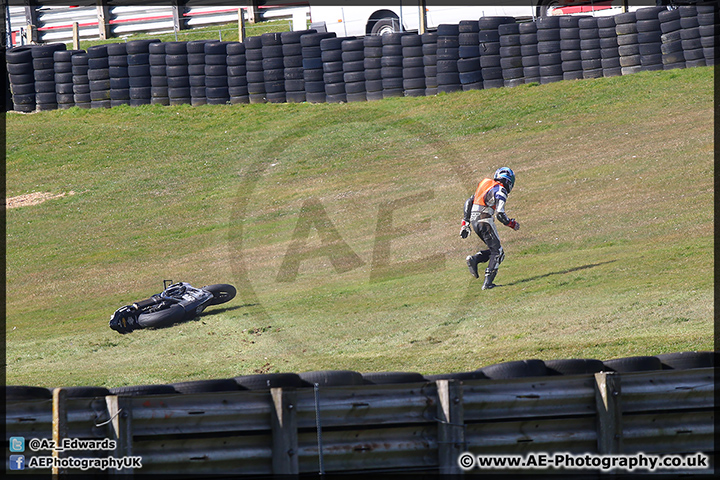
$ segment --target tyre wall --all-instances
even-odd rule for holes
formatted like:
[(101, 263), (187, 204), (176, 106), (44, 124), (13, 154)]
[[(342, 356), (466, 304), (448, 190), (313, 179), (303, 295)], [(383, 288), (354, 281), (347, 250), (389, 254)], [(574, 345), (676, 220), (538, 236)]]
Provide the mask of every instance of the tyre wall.
[(439, 26), (437, 32), (422, 34), (403, 32), (375, 38), (337, 37), (332, 33), (318, 33), (314, 30), (264, 34), (238, 42), (195, 41), (162, 43), (158, 40), (141, 40), (68, 51), (62, 43), (15, 47), (5, 52), (11, 100), (6, 109), (24, 112), (62, 108), (109, 108), (117, 105), (176, 104), (297, 103), (305, 101), (311, 103), (363, 101), (403, 96), (425, 96), (459, 91), (616, 76), (646, 71), (714, 65), (716, 29), (720, 23), (717, 5), (692, 5), (670, 10), (664, 7), (648, 7), (610, 17), (559, 16), (518, 23), (514, 17), (487, 17)]

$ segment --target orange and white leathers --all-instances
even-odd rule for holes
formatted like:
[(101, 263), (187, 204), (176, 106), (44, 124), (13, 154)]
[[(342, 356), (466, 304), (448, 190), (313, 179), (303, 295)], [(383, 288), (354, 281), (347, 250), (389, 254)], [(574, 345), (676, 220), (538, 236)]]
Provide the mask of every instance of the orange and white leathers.
[(486, 273), (496, 270), (504, 259), (504, 252), (500, 242), (494, 219), (496, 215), (503, 224), (507, 224), (508, 220), (504, 208), (508, 195), (506, 189), (500, 182), (487, 178), (479, 183), (475, 193), (471, 199), (472, 204), (469, 214), (469, 219), (473, 229), (488, 247), (488, 249), (478, 252), (475, 256), (477, 263), (488, 262)]

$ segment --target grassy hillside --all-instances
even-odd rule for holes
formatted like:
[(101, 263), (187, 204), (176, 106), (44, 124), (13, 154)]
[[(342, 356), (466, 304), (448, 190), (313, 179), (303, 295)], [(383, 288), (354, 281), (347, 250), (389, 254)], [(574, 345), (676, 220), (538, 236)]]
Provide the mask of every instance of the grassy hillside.
[[(8, 384), (113, 386), (225, 377), (256, 372), (350, 369), (361, 371), (404, 370), (431, 373), (467, 370), (512, 359), (605, 358), (713, 348), (713, 69), (697, 68), (611, 78), (339, 105), (317, 104), (145, 107), (7, 114), (7, 197), (37, 192), (66, 196), (7, 210), (7, 380)], [(479, 181), (503, 164), (513, 168), (518, 178), (506, 210), (522, 224), (518, 232), (499, 226), (507, 256), (495, 281), (503, 286), (487, 292), (468, 272), (463, 258), (481, 247), (479, 239), (458, 237), (462, 206)], [(114, 309), (161, 291), (163, 278), (195, 284), (233, 283), (240, 292), (233, 302), (207, 310), (199, 320), (162, 330), (141, 330), (122, 336), (107, 327)]]

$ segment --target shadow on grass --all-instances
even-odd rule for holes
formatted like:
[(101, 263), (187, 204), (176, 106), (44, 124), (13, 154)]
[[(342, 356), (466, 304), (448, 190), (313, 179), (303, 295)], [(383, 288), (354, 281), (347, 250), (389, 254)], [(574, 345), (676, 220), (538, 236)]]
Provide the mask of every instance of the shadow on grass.
[(202, 312), (197, 318), (206, 316), (207, 315), (212, 315), (232, 311), (251, 306), (253, 306), (256, 304), (246, 304), (242, 305), (236, 306), (231, 306), (219, 308), (213, 307), (208, 307), (208, 309)]
[(609, 261), (581, 266), (568, 269), (556, 272), (552, 272), (524, 279), (519, 280), (509, 283), (496, 286), (511, 286), (529, 282), (538, 280), (552, 276), (557, 275), (561, 275), (592, 268), (616, 262), (618, 260), (611, 260)]

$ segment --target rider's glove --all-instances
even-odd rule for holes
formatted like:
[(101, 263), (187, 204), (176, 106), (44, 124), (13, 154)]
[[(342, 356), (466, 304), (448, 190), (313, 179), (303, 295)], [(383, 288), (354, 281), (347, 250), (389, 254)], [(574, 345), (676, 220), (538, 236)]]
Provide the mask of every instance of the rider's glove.
[(511, 219), (506, 225), (514, 230), (519, 230), (520, 227), (519, 222), (518, 223), (515, 219)]
[(463, 218), (461, 225), (460, 235), (463, 239), (467, 238), (470, 232), (470, 223), (466, 222)]

